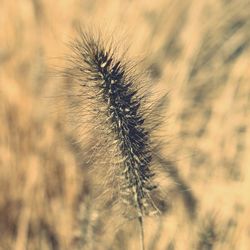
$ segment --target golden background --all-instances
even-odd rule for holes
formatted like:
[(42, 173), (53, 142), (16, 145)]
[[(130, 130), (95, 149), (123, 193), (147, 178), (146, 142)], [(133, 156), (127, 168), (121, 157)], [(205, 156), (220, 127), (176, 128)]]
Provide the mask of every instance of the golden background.
[[(114, 29), (113, 38), (130, 45), (130, 53), (145, 58), (142, 65), (149, 69), (152, 79), (159, 89), (168, 92), (169, 103), (164, 111), (166, 118), (162, 137), (165, 142), (164, 155), (176, 164), (163, 178), (169, 179), (166, 188), (167, 205), (160, 216), (145, 219), (145, 241), (147, 249), (182, 250), (196, 249), (201, 250), (250, 250), (250, 27), (250, 2), (246, 0), (203, 0), (157, 0), (153, 1), (69, 0), (52, 1), (46, 0), (0, 0), (0, 209), (0, 249), (7, 249), (139, 249), (138, 227), (112, 227), (112, 219), (101, 218), (90, 206), (94, 201), (83, 198), (91, 185), (85, 177), (78, 145), (73, 144), (74, 132), (66, 128), (63, 107), (58, 110), (54, 108), (57, 91), (62, 80), (53, 74), (54, 69), (65, 65), (64, 55), (68, 53), (67, 43), (74, 38), (78, 25), (101, 28), (102, 32)], [(127, 37), (123, 42), (118, 36)], [(78, 208), (79, 199), (84, 202)], [(81, 218), (76, 217), (80, 212)]]

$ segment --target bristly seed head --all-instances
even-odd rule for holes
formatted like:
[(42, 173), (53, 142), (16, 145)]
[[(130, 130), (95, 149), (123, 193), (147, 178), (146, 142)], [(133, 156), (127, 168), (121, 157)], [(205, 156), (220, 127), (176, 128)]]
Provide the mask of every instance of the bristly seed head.
[(100, 38), (97, 39), (89, 33), (82, 33), (80, 39), (75, 41), (73, 45), (75, 56), (72, 61), (77, 60), (73, 68), (78, 71), (80, 85), (87, 88), (83, 91), (92, 97), (90, 99), (96, 99), (97, 108), (92, 108), (92, 112), (96, 112), (95, 120), (92, 122), (99, 123), (105, 127), (109, 135), (112, 134), (112, 142), (109, 146), (115, 145), (115, 149), (119, 156), (119, 160), (115, 161), (114, 171), (119, 174), (119, 182), (120, 196), (135, 209), (138, 217), (148, 212), (148, 207), (155, 207), (150, 197), (150, 192), (157, 187), (151, 183), (153, 175), (151, 167), (152, 163), (152, 151), (150, 134), (144, 124), (145, 120), (144, 112), (141, 103), (142, 97), (138, 94), (137, 78), (127, 63), (121, 61), (124, 59), (119, 60), (113, 49), (106, 48)]

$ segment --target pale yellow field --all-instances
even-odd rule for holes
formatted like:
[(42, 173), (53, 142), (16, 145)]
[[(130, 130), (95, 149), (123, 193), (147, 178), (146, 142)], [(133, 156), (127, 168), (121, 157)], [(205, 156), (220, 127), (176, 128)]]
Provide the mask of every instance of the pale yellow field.
[(74, 38), (78, 26), (101, 29), (103, 33), (111, 31), (117, 43), (130, 47), (130, 55), (145, 59), (140, 67), (148, 68), (156, 91), (168, 94), (169, 102), (163, 112), (166, 117), (161, 134), (164, 145), (164, 156), (171, 164), (161, 176), (164, 196), (161, 216), (145, 218), (145, 242), (147, 250), (250, 250), (250, 0), (202, 0), (144, 0), (62, 0), (58, 1), (40, 0), (0, 0), (0, 211), (0, 249), (32, 250), (39, 249), (89, 249), (94, 250), (139, 249), (139, 230), (136, 222), (128, 221), (121, 225), (117, 221), (120, 217), (109, 212), (109, 208), (103, 214), (93, 208), (96, 201), (91, 198), (92, 183), (87, 171), (81, 144), (74, 143), (76, 135), (67, 125), (65, 107), (57, 105), (57, 94), (63, 80), (55, 76), (54, 71), (65, 64), (65, 54), (70, 53), (66, 44)]

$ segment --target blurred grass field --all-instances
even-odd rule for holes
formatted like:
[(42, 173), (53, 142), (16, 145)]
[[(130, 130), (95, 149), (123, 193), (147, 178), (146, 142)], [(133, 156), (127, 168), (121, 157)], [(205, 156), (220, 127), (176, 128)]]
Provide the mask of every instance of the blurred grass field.
[(39, 249), (139, 249), (138, 228), (129, 222), (125, 226), (113, 227), (112, 215), (101, 216), (91, 208), (93, 202), (90, 198), (91, 182), (87, 176), (80, 146), (72, 143), (76, 135), (65, 125), (65, 111), (63, 106), (57, 109), (54, 100), (62, 80), (50, 72), (64, 66), (64, 56), (68, 51), (66, 43), (75, 37), (78, 24), (99, 27), (103, 30), (114, 30), (126, 37), (124, 43), (130, 45), (130, 54), (140, 57), (146, 57), (142, 66), (148, 69), (158, 91), (168, 91), (169, 104), (164, 112), (167, 118), (162, 133), (167, 143), (164, 148), (164, 156), (173, 163), (167, 172), (166, 198), (162, 215), (145, 219), (145, 241), (148, 250), (250, 250), (250, 26), (250, 0), (213, 0), (209, 1), (191, 0), (122, 1), (108, 0), (62, 0), (55, 2), (47, 0), (0, 0), (0, 197), (0, 249), (32, 250)]

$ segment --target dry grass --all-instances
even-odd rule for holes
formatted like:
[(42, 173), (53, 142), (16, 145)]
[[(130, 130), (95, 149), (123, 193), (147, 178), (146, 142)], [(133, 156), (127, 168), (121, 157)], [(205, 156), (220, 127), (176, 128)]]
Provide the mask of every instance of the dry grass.
[[(193, 249), (248, 250), (250, 243), (250, 75), (250, 4), (248, 0), (212, 1), (191, 0), (125, 1), (78, 0), (53, 2), (46, 0), (2, 0), (0, 14), (0, 132), (0, 249), (7, 249), (139, 249), (138, 230), (131, 221), (117, 227), (115, 214), (98, 214), (91, 199), (91, 178), (87, 172), (81, 145), (72, 143), (76, 135), (65, 124), (65, 106), (55, 109), (56, 94), (62, 80), (53, 76), (49, 73), (55, 66), (62, 67), (64, 59), (60, 59), (67, 49), (65, 45), (74, 35), (78, 23), (98, 26), (108, 30), (114, 30), (114, 37), (121, 43), (130, 43), (132, 54), (147, 57), (142, 66), (149, 68), (157, 91), (169, 91), (169, 104), (165, 111), (168, 118), (162, 132), (168, 143), (163, 149), (167, 160), (166, 175), (162, 179), (166, 200), (160, 204), (163, 212), (160, 217), (146, 218), (145, 223), (145, 238), (147, 249), (189, 250)], [(116, 32), (127, 37), (127, 42), (116, 37)]]

